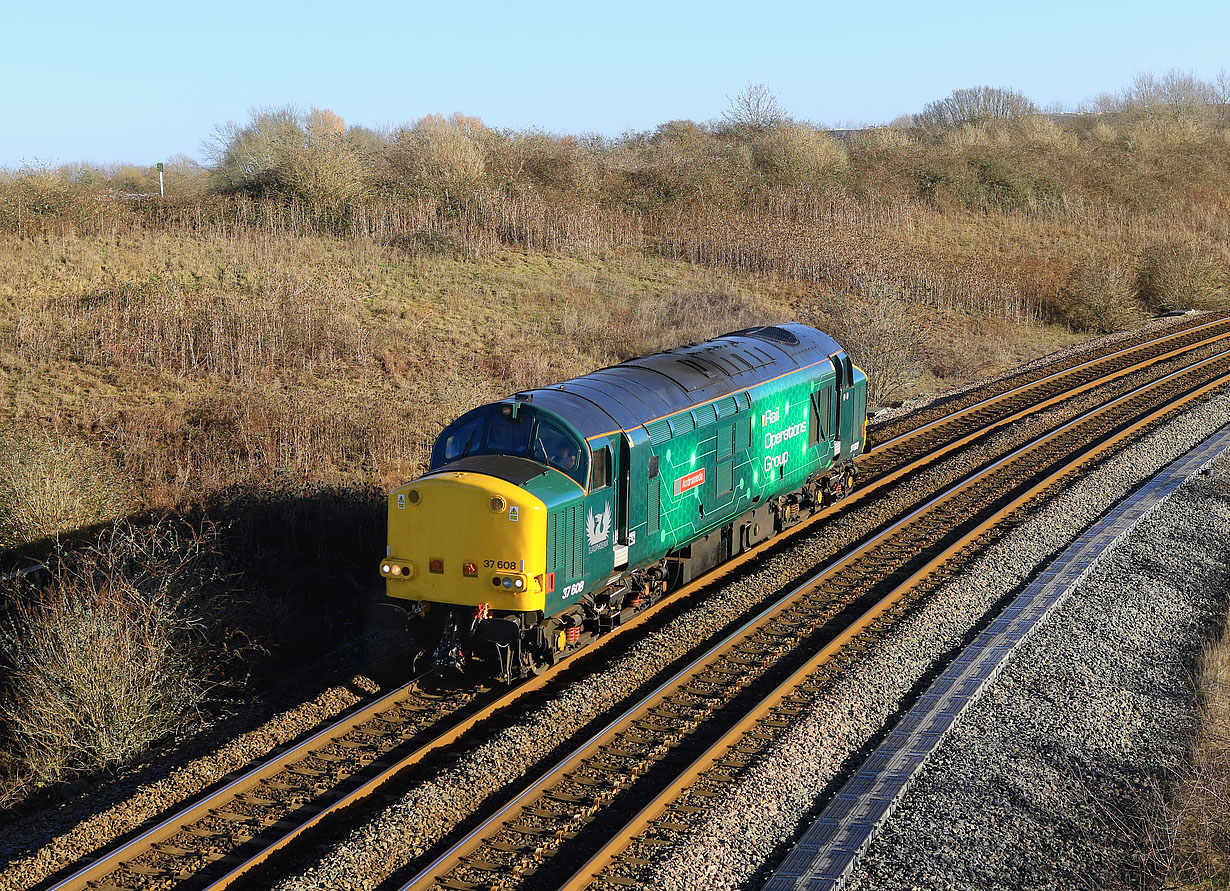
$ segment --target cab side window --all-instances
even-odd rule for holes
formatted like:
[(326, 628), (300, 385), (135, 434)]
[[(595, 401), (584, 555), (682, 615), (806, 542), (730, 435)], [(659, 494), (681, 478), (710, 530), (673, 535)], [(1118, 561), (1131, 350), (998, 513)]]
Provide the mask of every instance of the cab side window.
[(590, 492), (609, 486), (611, 482), (611, 448), (607, 446), (592, 452), (590, 483)]

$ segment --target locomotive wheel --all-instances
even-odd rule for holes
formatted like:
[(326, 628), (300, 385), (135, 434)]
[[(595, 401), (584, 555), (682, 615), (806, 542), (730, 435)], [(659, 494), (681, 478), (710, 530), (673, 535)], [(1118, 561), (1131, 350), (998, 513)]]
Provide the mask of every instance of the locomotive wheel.
[(854, 490), (855, 483), (855, 476), (853, 470), (847, 470), (844, 479), (844, 494), (847, 495)]

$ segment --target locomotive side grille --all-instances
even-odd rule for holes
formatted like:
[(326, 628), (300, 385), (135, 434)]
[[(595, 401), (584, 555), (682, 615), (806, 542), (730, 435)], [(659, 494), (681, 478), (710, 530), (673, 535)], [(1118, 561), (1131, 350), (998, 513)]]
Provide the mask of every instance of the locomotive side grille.
[(723, 461), (731, 457), (734, 447), (734, 424), (723, 425), (718, 431), (716, 438), (716, 457), (718, 461)]
[(711, 403), (697, 407), (692, 413), (696, 426), (698, 429), (716, 422), (717, 418), (715, 406)]
[(745, 417), (735, 422), (734, 429), (734, 447), (735, 451), (747, 449), (751, 446), (751, 431), (750, 418)]
[(657, 445), (668, 441), (671, 437), (671, 431), (668, 421), (662, 420), (647, 425), (647, 430), (652, 444)]
[(715, 404), (716, 408), (716, 414), (719, 419), (729, 417), (738, 411), (738, 405), (734, 397), (732, 396), (721, 399)]
[(660, 530), (660, 483), (657, 479), (649, 482), (647, 504), (647, 511), (648, 533), (652, 535), (658, 534)]
[(583, 568), (582, 564), (583, 544), (585, 537), (585, 520), (582, 505), (576, 505), (568, 509), (569, 521), (568, 525), (569, 533), (568, 537), (569, 553), (569, 578), (581, 576)]
[(582, 505), (576, 505), (553, 514), (548, 518), (547, 545), (547, 566), (549, 571), (554, 571), (563, 579), (572, 579), (582, 575), (585, 534), (585, 518)]
[(715, 479), (715, 495), (720, 496), (727, 494), (733, 489), (733, 461), (727, 461), (718, 462)]
[(691, 413), (689, 412), (675, 415), (669, 419), (669, 424), (671, 433), (676, 436), (685, 433), (690, 432), (695, 429), (695, 423)]

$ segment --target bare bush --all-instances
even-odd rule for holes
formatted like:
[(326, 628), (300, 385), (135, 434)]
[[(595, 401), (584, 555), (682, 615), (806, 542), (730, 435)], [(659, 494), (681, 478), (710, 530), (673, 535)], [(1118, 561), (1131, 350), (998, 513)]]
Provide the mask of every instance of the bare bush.
[(213, 170), (217, 187), (223, 190), (258, 195), (292, 195), (300, 197), (321, 213), (340, 215), (363, 191), (365, 171), (352, 142), (346, 140), (344, 121), (330, 110), (312, 109), (305, 114), (291, 105), (277, 109), (257, 109), (245, 127), (232, 122), (219, 128), (204, 148), (215, 163)]
[(928, 103), (915, 120), (917, 124), (951, 128), (993, 120), (1016, 118), (1039, 113), (1034, 103), (1021, 93), (1010, 89), (984, 86), (954, 90), (948, 97)]
[(1208, 245), (1178, 240), (1171, 240), (1149, 245), (1141, 252), (1136, 284), (1139, 298), (1151, 311), (1161, 312), (1190, 308), (1210, 309), (1224, 306), (1230, 296), (1230, 279), (1224, 259)]
[(447, 118), (435, 114), (425, 116), (408, 129), (404, 128), (393, 134), (386, 160), (389, 170), (387, 177), (391, 184), (413, 192), (464, 194), (481, 185), (486, 168), (486, 154), (482, 140), (487, 130), (479, 119), (455, 113)]
[(768, 183), (776, 187), (792, 188), (820, 186), (843, 172), (848, 167), (848, 157), (844, 148), (829, 136), (808, 126), (784, 124), (762, 131), (752, 140), (752, 156), (755, 164)]
[(748, 134), (760, 132), (787, 122), (788, 118), (775, 93), (764, 83), (749, 83), (736, 95), (728, 98), (728, 105), (722, 116), (722, 120), (729, 128), (737, 133)]
[(205, 690), (189, 664), (190, 638), (197, 633), (199, 620), (192, 610), (203, 590), (220, 580), (206, 557), (213, 537), (163, 525), (144, 530), (119, 522), (89, 548), (51, 570), (50, 579), (39, 587), (6, 591), (12, 605), (0, 632), (0, 650), (10, 666), (0, 716), (24, 771), (36, 782), (53, 782), (80, 773), (120, 765), (190, 719)]
[(903, 299), (890, 293), (866, 297), (841, 295), (827, 306), (814, 308), (813, 313), (820, 325), (841, 343), (868, 378), (868, 401), (874, 405), (884, 405), (908, 388), (918, 377), (922, 369), (922, 353), (925, 342), (921, 320), (928, 316)]
[(115, 519), (126, 507), (127, 498), (116, 469), (97, 451), (81, 440), (39, 432), (0, 434), (0, 551)]
[(1073, 269), (1055, 301), (1055, 315), (1075, 331), (1105, 334), (1121, 330), (1136, 320), (1138, 314), (1131, 275), (1124, 268), (1107, 260), (1080, 263)]

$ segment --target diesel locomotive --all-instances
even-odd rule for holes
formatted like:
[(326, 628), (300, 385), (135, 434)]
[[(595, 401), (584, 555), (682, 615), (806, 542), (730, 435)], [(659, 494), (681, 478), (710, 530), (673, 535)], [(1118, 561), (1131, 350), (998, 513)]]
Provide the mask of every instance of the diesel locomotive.
[(390, 597), (412, 614), (420, 664), (462, 666), (475, 655), (496, 659), (497, 675), (509, 680), (540, 670), (653, 603), (664, 593), (784, 530), (852, 489), (866, 434), (866, 377), (831, 337), (802, 323), (756, 327), (622, 364), (475, 408), (448, 425), (435, 442), (429, 472), (389, 493), (387, 555), (379, 564)]

